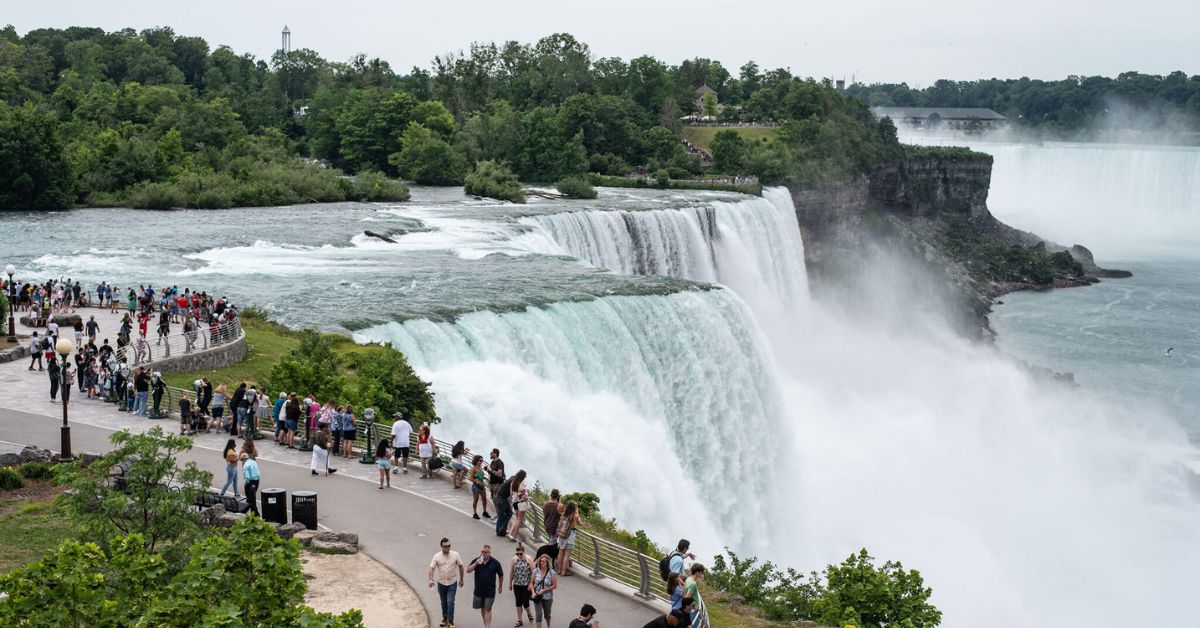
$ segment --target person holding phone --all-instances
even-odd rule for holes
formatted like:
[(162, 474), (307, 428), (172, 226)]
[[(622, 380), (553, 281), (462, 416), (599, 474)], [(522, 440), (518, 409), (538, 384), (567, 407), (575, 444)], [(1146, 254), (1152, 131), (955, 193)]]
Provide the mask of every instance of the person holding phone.
[(442, 538), (440, 543), (441, 551), (433, 556), (429, 568), (428, 576), (430, 588), (437, 587), (443, 617), (439, 626), (450, 628), (454, 628), (454, 609), (457, 590), (461, 587), (465, 578), (463, 561), (459, 553), (451, 549), (451, 541), (447, 538)]
[(479, 556), (473, 559), (466, 568), (467, 573), (475, 573), (475, 580), (473, 600), (473, 608), (480, 610), (484, 628), (491, 628), (492, 609), (496, 596), (503, 592), (503, 579), (504, 573), (499, 561), (491, 558), (491, 546), (483, 545)]

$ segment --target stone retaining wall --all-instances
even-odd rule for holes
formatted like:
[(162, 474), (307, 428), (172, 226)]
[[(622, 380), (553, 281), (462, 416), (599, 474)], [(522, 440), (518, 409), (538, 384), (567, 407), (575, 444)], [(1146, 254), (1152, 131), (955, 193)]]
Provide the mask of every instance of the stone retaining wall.
[(150, 362), (151, 366), (154, 370), (164, 372), (172, 372), (210, 370), (231, 366), (242, 361), (247, 353), (246, 336), (243, 334), (235, 341), (218, 347), (186, 354), (180, 354)]

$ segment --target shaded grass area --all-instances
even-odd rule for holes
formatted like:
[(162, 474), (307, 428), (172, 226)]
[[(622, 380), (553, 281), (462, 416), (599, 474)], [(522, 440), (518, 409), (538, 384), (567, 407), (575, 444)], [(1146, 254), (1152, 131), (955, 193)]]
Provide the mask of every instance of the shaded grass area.
[(798, 622), (794, 624), (783, 622), (774, 622), (761, 617), (756, 610), (739, 603), (728, 594), (704, 589), (703, 596), (709, 616), (710, 624), (715, 628), (780, 628), (792, 626), (818, 626), (808, 622)]
[(726, 130), (735, 130), (743, 139), (755, 142), (772, 141), (779, 135), (775, 127), (684, 127), (681, 134), (682, 138), (687, 140), (699, 149), (709, 152), (709, 145), (718, 132)]
[(0, 492), (0, 573), (6, 573), (36, 561), (63, 541), (76, 535), (77, 528), (58, 501), (59, 489), (51, 486), (49, 480), (26, 480), (24, 489)]

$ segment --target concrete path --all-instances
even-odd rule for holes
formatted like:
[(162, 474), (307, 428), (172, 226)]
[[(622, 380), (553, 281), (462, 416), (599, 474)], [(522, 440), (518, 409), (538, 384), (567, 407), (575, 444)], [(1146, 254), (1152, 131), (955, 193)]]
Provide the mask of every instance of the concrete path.
[[(392, 488), (379, 491), (377, 468), (353, 460), (333, 458), (338, 474), (328, 477), (311, 475), (308, 469), (310, 454), (279, 447), (268, 438), (258, 441), (263, 488), (280, 487), (289, 490), (316, 490), (319, 494), (319, 523), (333, 529), (359, 533), (361, 549), (393, 570), (416, 591), (435, 626), (441, 615), (437, 594), (427, 587), (426, 570), (441, 537), (448, 537), (467, 562), (476, 555), (483, 544), (489, 543), (506, 568), (513, 555), (513, 543), (495, 535), (493, 527), (471, 518), (469, 491), (453, 489), (445, 473), (441, 479), (421, 480), (416, 466), (408, 475), (392, 475)], [(62, 405), (50, 403), (46, 373), (28, 372), (25, 363), (0, 364), (0, 439), (59, 450)], [(661, 603), (650, 604), (633, 597), (631, 590), (588, 578), (582, 573), (561, 579), (554, 606), (556, 625), (565, 626), (585, 601), (596, 606), (602, 626), (639, 627), (666, 609)], [(176, 421), (153, 421), (117, 411), (116, 405), (84, 398), (74, 391), (69, 408), (74, 451), (108, 451), (110, 431), (122, 429), (144, 430), (155, 424), (172, 431), (179, 429)], [(198, 435), (195, 448), (184, 456), (222, 481), (224, 474), (220, 452), (228, 436), (217, 434)], [(467, 574), (466, 590), (458, 595), (455, 623), (460, 626), (482, 626), (478, 612), (469, 608), (474, 576)], [(505, 592), (496, 599), (493, 628), (511, 627), (515, 620), (515, 605), (506, 584)]]

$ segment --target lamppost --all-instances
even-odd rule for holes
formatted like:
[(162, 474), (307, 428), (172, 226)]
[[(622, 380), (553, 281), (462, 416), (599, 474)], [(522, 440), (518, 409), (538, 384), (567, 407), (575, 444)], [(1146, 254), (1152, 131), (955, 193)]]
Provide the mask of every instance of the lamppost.
[(15, 330), (15, 303), (17, 294), (13, 282), (13, 277), (16, 271), (15, 267), (11, 263), (5, 267), (5, 271), (8, 276), (8, 297), (10, 308), (10, 314), (8, 324), (8, 337), (7, 339), (9, 343), (16, 343), (17, 341)]
[(74, 349), (73, 343), (65, 337), (61, 337), (55, 344), (55, 349), (61, 357), (61, 381), (63, 416), (63, 424), (61, 428), (61, 440), (60, 461), (67, 462), (74, 460), (71, 449), (70, 427), (68, 423), (68, 406), (71, 384), (68, 377), (68, 357)]

